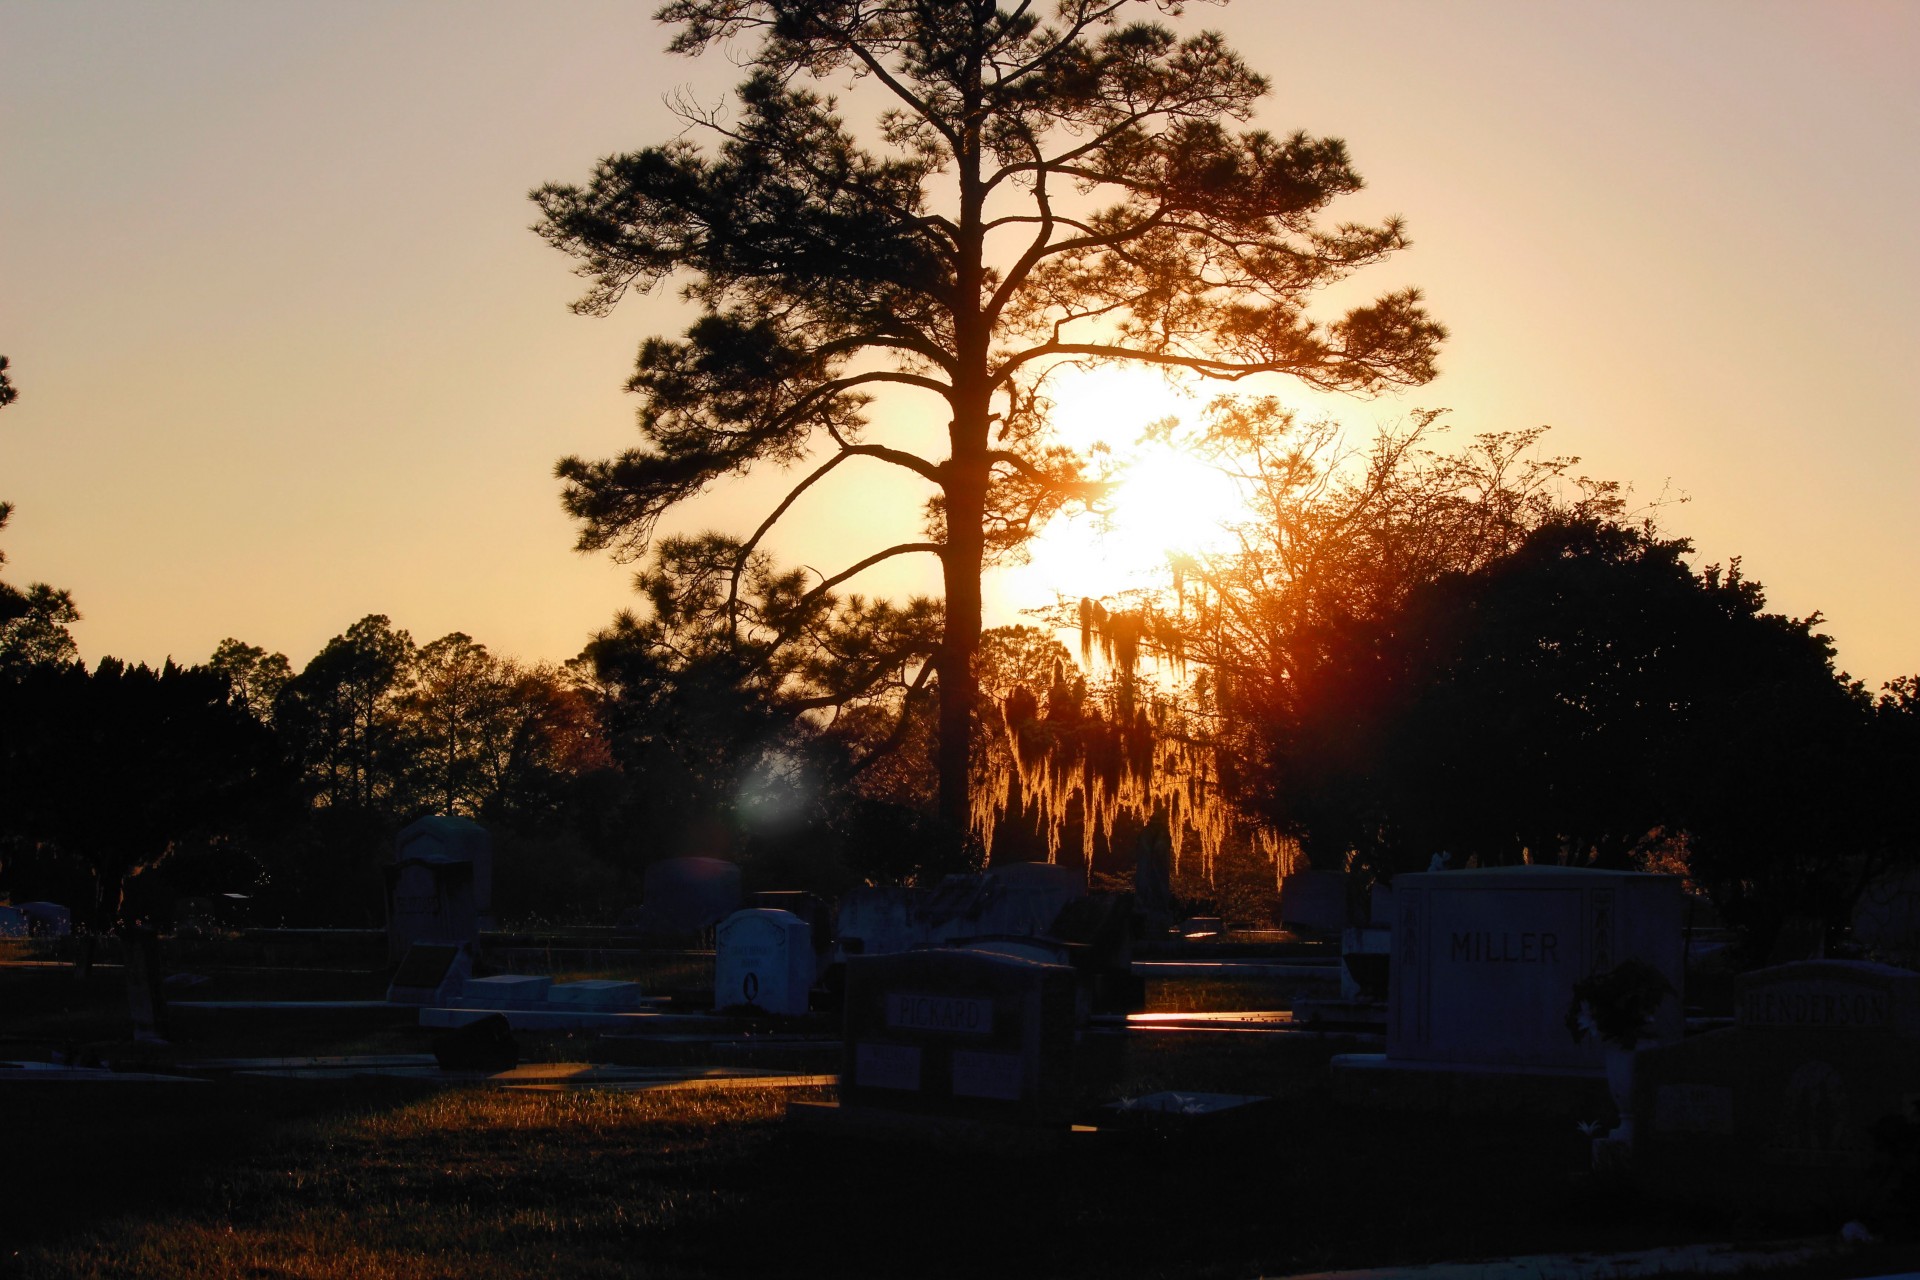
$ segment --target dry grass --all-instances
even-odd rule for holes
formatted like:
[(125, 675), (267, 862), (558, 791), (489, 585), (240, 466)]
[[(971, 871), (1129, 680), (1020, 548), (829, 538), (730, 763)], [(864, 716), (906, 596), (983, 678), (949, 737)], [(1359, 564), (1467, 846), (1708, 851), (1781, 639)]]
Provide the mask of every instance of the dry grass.
[(738, 1088), (647, 1093), (592, 1092), (541, 1094), (471, 1091), (438, 1093), (384, 1108), (357, 1107), (322, 1117), (267, 1122), (258, 1145), (193, 1171), (164, 1205), (143, 1204), (64, 1238), (32, 1245), (10, 1259), (21, 1276), (476, 1276), (687, 1274), (697, 1261), (656, 1248), (660, 1237), (715, 1230), (740, 1207), (741, 1195), (710, 1175), (770, 1141), (790, 1092)]
[(1145, 985), (1145, 1013), (1171, 1013), (1284, 1009), (1290, 1007), (1292, 987), (1270, 978), (1234, 978), (1230, 979), (1149, 979)]
[(1582, 1189), (1570, 1176), (1580, 1139), (1569, 1124), (1465, 1123), (1348, 1112), (1324, 1096), (1324, 1052), (1305, 1042), (1166, 1042), (1142, 1048), (1129, 1070), (1135, 1085), (1277, 1093), (1282, 1101), (1247, 1119), (1189, 1136), (1155, 1131), (1023, 1155), (953, 1144), (868, 1144), (792, 1133), (779, 1117), (791, 1093), (754, 1088), (528, 1094), (471, 1090), (423, 1094), (398, 1085), (294, 1089), (228, 1084), (166, 1094), (52, 1095), (14, 1135), (18, 1149), (64, 1136), (68, 1155), (32, 1172), (0, 1169), (0, 1205), (50, 1204), (15, 1233), (0, 1271), (25, 1277), (534, 1276), (990, 1275), (1231, 1277), (1572, 1248), (1627, 1248), (1723, 1234), (1727, 1224), (1680, 1220), (1655, 1207)]
[[(1687, 1217), (1577, 1179), (1584, 1142), (1568, 1118), (1547, 1121), (1455, 1120), (1352, 1111), (1326, 1093), (1328, 1043), (1311, 1038), (1162, 1036), (1123, 1041), (1108, 1097), (1174, 1089), (1267, 1094), (1280, 1100), (1253, 1116), (1189, 1135), (1152, 1131), (1027, 1157), (955, 1145), (868, 1145), (794, 1134), (779, 1119), (792, 1092), (745, 1088), (628, 1092), (514, 1093), (367, 1080), (298, 1085), (237, 1080), (200, 1086), (10, 1087), (4, 1098), (9, 1159), (0, 1163), (0, 1277), (196, 1277), (892, 1276), (1233, 1277), (1574, 1249), (1607, 1250), (1743, 1235), (1766, 1237), (1833, 1225)], [(82, 986), (61, 973), (0, 969), (0, 1001), (8, 1026), (44, 1035), (66, 1025), (125, 1037), (126, 1004), (117, 974)], [(748, 1042), (730, 1049), (557, 1036), (523, 1038), (527, 1058), (831, 1068), (819, 1046)], [(182, 1055), (421, 1051), (419, 1031), (272, 1044), (241, 1039), (181, 1046)], [(1152, 983), (1155, 1009), (1260, 1007), (1259, 983)]]

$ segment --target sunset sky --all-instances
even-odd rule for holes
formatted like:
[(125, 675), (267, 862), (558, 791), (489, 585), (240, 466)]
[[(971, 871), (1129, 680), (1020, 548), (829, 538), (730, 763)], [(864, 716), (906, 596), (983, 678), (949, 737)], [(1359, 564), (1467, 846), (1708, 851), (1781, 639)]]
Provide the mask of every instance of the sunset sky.
[[(633, 398), (621, 390), (640, 338), (679, 327), (685, 313), (669, 292), (627, 301), (607, 320), (572, 316), (570, 263), (531, 234), (530, 187), (585, 178), (599, 156), (663, 141), (681, 128), (661, 99), (678, 86), (717, 102), (741, 74), (723, 58), (671, 59), (648, 3), (284, 2), (0, 3), (0, 346), (22, 399), (0, 414), (0, 495), (19, 508), (3, 538), (8, 582), (46, 581), (75, 593), (83, 656), (200, 661), (228, 634), (304, 661), (362, 614), (385, 613), (422, 642), (455, 629), (524, 659), (565, 659), (631, 598), (628, 567), (575, 552), (550, 467), (562, 453), (605, 456), (633, 441)], [(1710, 562), (1740, 556), (1782, 612), (1825, 612), (1844, 667), (1871, 684), (1920, 669), (1920, 444), (1913, 381), (1920, 345), (1920, 5), (1895, 0), (1301, 5), (1241, 0), (1226, 9), (1191, 4), (1179, 27), (1217, 26), (1275, 84), (1258, 124), (1344, 137), (1369, 186), (1334, 216), (1406, 215), (1415, 247), (1362, 279), (1368, 294), (1415, 283), (1451, 331), (1438, 381), (1400, 396), (1332, 405), (1357, 437), (1422, 407), (1448, 406), (1460, 434), (1552, 424), (1550, 451), (1582, 455), (1581, 471), (1690, 499), (1662, 517)], [(829, 572), (910, 528), (915, 496), (859, 486), (810, 507), (784, 554)], [(1160, 386), (1152, 377), (1088, 387), (1074, 429), (1127, 437)], [(992, 587), (996, 623), (1074, 578), (1042, 550), (1033, 569)], [(704, 498), (693, 522), (746, 530), (776, 488), (762, 481)]]

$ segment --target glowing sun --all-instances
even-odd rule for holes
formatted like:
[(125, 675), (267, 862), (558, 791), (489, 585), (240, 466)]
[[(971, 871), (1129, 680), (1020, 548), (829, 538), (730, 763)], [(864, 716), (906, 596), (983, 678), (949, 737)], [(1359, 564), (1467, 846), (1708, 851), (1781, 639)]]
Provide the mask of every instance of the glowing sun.
[(1116, 485), (1093, 513), (1068, 514), (1055, 519), (1030, 545), (1031, 563), (1012, 575), (1008, 595), (1050, 601), (1055, 595), (1100, 597), (1131, 589), (1166, 585), (1170, 555), (1196, 555), (1224, 548), (1232, 537), (1224, 526), (1243, 514), (1242, 499), (1233, 481), (1214, 467), (1157, 438), (1142, 439), (1150, 425), (1168, 418), (1192, 419), (1202, 403), (1179, 392), (1152, 370), (1108, 367), (1062, 375), (1049, 391), (1055, 402), (1053, 422), (1062, 442), (1083, 451), (1099, 443), (1109, 447)]

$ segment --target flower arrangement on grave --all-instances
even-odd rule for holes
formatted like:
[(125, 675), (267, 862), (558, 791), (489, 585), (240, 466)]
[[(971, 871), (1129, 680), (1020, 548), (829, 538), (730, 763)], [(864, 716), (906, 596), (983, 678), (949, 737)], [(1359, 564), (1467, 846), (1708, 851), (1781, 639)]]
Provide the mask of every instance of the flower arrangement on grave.
[(1575, 984), (1565, 1022), (1575, 1041), (1582, 1041), (1590, 1031), (1611, 1046), (1630, 1050), (1643, 1039), (1661, 1003), (1676, 992), (1664, 974), (1643, 961), (1629, 959), (1608, 970), (1593, 974)]

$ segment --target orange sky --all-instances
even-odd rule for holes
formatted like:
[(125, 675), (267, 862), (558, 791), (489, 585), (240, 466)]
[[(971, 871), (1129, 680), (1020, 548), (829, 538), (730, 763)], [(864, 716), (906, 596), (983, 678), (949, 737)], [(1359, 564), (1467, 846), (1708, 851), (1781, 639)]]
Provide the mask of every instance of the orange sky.
[[(20, 508), (5, 537), (8, 578), (71, 588), (86, 618), (74, 629), (86, 657), (203, 660), (226, 634), (289, 653), (297, 665), (362, 614), (383, 611), (423, 641), (457, 628), (506, 654), (564, 659), (630, 598), (626, 568), (574, 553), (549, 468), (561, 453), (608, 454), (632, 440), (632, 400), (620, 390), (640, 337), (677, 326), (671, 297), (635, 300), (598, 322), (569, 315), (569, 264), (530, 233), (530, 186), (585, 177), (597, 156), (663, 140), (678, 128), (660, 98), (678, 84), (714, 101), (739, 74), (725, 59), (670, 60), (645, 5), (415, 2), (68, 4), (0, 0), (0, 342), (23, 398), (0, 416), (0, 494)], [(1369, 292), (1418, 283), (1452, 333), (1438, 382), (1395, 399), (1346, 402), (1340, 413), (1360, 433), (1425, 406), (1450, 406), (1462, 432), (1554, 424), (1553, 451), (1582, 454), (1587, 472), (1691, 497), (1666, 520), (1713, 561), (1740, 554), (1779, 610), (1826, 613), (1845, 667), (1871, 683), (1920, 668), (1920, 515), (1910, 497), (1920, 470), (1909, 372), (1920, 349), (1920, 76), (1920, 6), (1904, 3), (1387, 3), (1313, 6), (1242, 0), (1225, 10), (1193, 4), (1181, 26), (1219, 26), (1276, 85), (1260, 124), (1344, 136), (1370, 185), (1339, 216), (1407, 215), (1416, 247), (1365, 280)], [(912, 515), (874, 483), (874, 471), (815, 505), (785, 552), (830, 573)], [(750, 528), (765, 483), (703, 499), (697, 520)], [(1003, 622), (1038, 589), (1030, 577), (993, 588)]]

